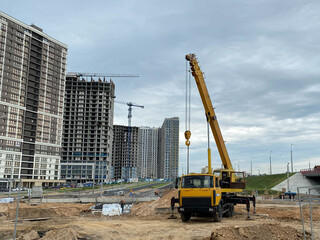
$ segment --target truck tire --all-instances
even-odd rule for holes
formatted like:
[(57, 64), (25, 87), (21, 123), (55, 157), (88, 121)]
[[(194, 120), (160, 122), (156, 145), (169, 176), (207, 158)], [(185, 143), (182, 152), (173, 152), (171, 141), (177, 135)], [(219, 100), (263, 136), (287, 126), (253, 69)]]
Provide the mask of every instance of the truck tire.
[(181, 212), (180, 217), (181, 215), (181, 219), (184, 223), (185, 222), (189, 221), (191, 217), (191, 213), (189, 213)]
[(221, 204), (220, 204), (217, 206), (216, 213), (214, 213), (213, 217), (213, 221), (216, 222), (221, 222), (223, 213), (223, 210)]
[(228, 211), (225, 213), (225, 217), (232, 217), (234, 214), (234, 205), (232, 204), (231, 203), (228, 207)]

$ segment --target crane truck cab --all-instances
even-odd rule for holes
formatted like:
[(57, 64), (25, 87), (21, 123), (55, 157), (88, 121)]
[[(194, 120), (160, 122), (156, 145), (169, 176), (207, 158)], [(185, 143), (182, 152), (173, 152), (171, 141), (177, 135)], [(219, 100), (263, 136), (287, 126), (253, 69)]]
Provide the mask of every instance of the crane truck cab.
[(181, 216), (181, 220), (184, 222), (188, 221), (192, 216), (203, 217), (212, 217), (214, 221), (221, 221), (222, 216), (223, 212), (221, 200), (221, 188), (219, 184), (219, 178), (212, 174), (187, 174), (189, 175), (184, 175), (176, 180), (176, 186), (179, 190), (179, 196), (177, 200), (179, 205), (178, 210)]
[(241, 192), (245, 187), (243, 172), (236, 172), (223, 169), (216, 169), (213, 174), (198, 174), (194, 173), (186, 175), (176, 179), (175, 189), (179, 189), (178, 199), (173, 199), (171, 204), (179, 203), (178, 211), (183, 222), (187, 222), (192, 216), (197, 217), (211, 217), (214, 222), (220, 222), (223, 216), (230, 217), (234, 215), (234, 206), (237, 204), (247, 204), (247, 200), (252, 201), (256, 201), (251, 197), (236, 196), (236, 192)]

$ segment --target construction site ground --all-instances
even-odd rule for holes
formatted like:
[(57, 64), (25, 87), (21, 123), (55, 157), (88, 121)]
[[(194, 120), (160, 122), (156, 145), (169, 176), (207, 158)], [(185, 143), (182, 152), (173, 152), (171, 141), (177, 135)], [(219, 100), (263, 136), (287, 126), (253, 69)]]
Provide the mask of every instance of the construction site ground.
[[(19, 218), (17, 229), (17, 239), (24, 240), (47, 239), (61, 240), (70, 239), (88, 240), (111, 239), (205, 239), (263, 239), (303, 239), (299, 206), (282, 203), (274, 204), (258, 203), (256, 209), (257, 215), (251, 215), (251, 220), (247, 220), (247, 214), (245, 205), (236, 205), (235, 214), (232, 218), (223, 218), (221, 222), (217, 223), (208, 218), (192, 218), (188, 223), (183, 223), (176, 212), (177, 219), (167, 219), (171, 215), (169, 210), (171, 196), (177, 196), (177, 191), (173, 189), (166, 192), (156, 201), (138, 203), (133, 206), (130, 214), (112, 217), (101, 216), (101, 214), (90, 210), (91, 204), (42, 204), (34, 206), (24, 203), (20, 203)], [(14, 221), (16, 213), (16, 202), (7, 204), (0, 204), (0, 239), (12, 239), (14, 231)], [(313, 206), (313, 225), (314, 239), (320, 239), (320, 206)], [(307, 239), (311, 239), (310, 233), (309, 208), (306, 204), (303, 209), (307, 233)]]

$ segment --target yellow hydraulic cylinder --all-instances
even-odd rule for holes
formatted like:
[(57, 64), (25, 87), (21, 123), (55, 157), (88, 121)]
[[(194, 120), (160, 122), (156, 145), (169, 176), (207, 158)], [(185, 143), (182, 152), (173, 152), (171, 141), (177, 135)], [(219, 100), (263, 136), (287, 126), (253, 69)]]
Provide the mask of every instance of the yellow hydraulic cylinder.
[(211, 150), (212, 149), (208, 148), (208, 173), (211, 174), (212, 174), (211, 167)]

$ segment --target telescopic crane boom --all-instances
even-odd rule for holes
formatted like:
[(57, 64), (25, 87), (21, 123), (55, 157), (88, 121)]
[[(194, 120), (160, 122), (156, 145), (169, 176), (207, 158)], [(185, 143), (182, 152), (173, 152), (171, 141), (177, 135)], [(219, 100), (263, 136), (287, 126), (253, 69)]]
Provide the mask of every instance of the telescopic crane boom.
[[(190, 63), (192, 74), (195, 79), (201, 98), (205, 111), (206, 116), (213, 134), (224, 168), (229, 170), (233, 170), (233, 168), (226, 148), (217, 119), (207, 88), (204, 79), (203, 74), (200, 68), (195, 54), (186, 54), (186, 60)], [(208, 166), (210, 170), (212, 166)]]

